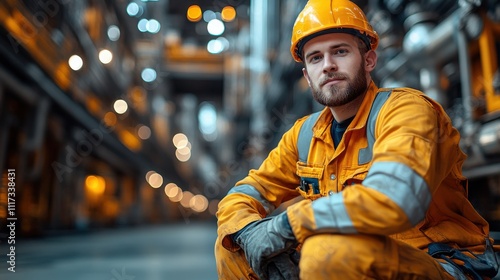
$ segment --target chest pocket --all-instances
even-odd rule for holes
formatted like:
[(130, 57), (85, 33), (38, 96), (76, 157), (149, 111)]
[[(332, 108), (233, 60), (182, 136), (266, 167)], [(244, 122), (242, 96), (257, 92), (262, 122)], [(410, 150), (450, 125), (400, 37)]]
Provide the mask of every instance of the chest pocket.
[[(321, 112), (321, 111), (310, 115), (303, 124), (299, 132), (297, 147), (299, 159), (297, 163), (297, 174), (300, 178), (300, 186), (297, 188), (303, 197), (313, 199), (320, 197), (320, 189), (319, 182), (322, 176), (323, 176), (324, 166), (307, 165), (310, 146), (313, 135), (313, 127), (317, 120)], [(371, 162), (373, 155), (373, 146), (375, 141), (375, 137), (374, 133), (376, 121), (380, 110), (390, 96), (391, 92), (390, 90), (388, 91), (382, 91), (378, 93), (373, 102), (367, 121), (367, 125), (366, 134), (368, 145), (367, 147), (359, 150), (358, 157), (358, 165), (363, 165)], [(355, 182), (344, 182), (349, 184)]]
[(297, 189), (301, 195), (305, 198), (314, 200), (321, 197), (320, 192), (319, 182), (323, 174), (324, 166), (319, 166), (309, 165), (301, 161), (297, 162), (297, 175), (301, 177), (299, 186)]

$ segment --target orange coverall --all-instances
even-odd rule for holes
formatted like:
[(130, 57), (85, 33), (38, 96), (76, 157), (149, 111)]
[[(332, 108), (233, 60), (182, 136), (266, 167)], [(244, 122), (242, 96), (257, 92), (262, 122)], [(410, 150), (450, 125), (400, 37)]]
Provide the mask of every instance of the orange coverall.
[[(255, 279), (239, 246), (229, 237), (251, 222), (265, 217), (283, 203), (300, 195), (307, 198), (288, 207), (287, 213), (294, 235), (301, 244), (300, 279), (328, 279), (336, 275), (343, 275), (342, 279), (411, 279), (415, 276), (427, 276), (431, 279), (452, 279), (425, 250), (430, 242), (440, 242), (477, 252), (483, 252), (489, 229), (488, 223), (477, 213), (467, 198), (467, 181), (461, 173), (461, 166), (466, 157), (459, 147), (460, 136), (441, 106), (417, 90), (406, 88), (395, 88), (379, 112), (374, 131), (375, 139), (370, 163), (358, 163), (359, 150), (367, 147), (366, 124), (371, 106), (379, 90), (372, 81), (361, 106), (336, 148), (333, 143), (330, 131), (333, 117), (329, 109), (325, 108), (314, 125), (307, 163), (299, 161), (297, 147), (298, 134), (306, 117), (300, 119), (283, 136), (277, 147), (271, 151), (258, 170), (251, 170), (248, 176), (239, 182), (220, 203), (218, 211), (218, 237), (215, 247), (219, 277), (223, 279)], [(300, 177), (318, 178), (320, 194), (307, 193), (299, 189)]]

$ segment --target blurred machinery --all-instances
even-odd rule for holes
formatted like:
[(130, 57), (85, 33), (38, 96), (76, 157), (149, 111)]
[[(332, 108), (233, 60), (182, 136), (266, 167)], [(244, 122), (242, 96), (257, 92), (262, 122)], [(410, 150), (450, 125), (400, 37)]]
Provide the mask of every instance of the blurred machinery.
[[(0, 190), (0, 220), (7, 217), (7, 170), (16, 169), (16, 213), (22, 234), (39, 234), (52, 230), (76, 229), (204, 219), (212, 219), (218, 201), (236, 181), (258, 165), (296, 119), (320, 108), (311, 98), (299, 64), (294, 63), (288, 51), (293, 21), (306, 1), (228, 0), (104, 0), (8, 0), (0, 2), (0, 169), (3, 175)], [(443, 104), (463, 138), (462, 148), (469, 156), (463, 167), (469, 181), (469, 196), (477, 208), (490, 222), (493, 230), (500, 230), (500, 59), (500, 0), (388, 0), (355, 2), (364, 9), (381, 38), (378, 51), (379, 61), (372, 77), (383, 87), (406, 86), (420, 89)]]
[(492, 229), (500, 230), (500, 71), (498, 67), (500, 63), (500, 2), (468, 0), (458, 1), (436, 1), (432, 0), (412, 1), (385, 0), (370, 2), (369, 16), (380, 36), (379, 61), (375, 76), (383, 87), (406, 86), (418, 88), (441, 103), (462, 135), (462, 148), (468, 156), (463, 167), (464, 173), (469, 179), (469, 196), (477, 208), (492, 224)]
[[(17, 231), (21, 234), (41, 234), (54, 230), (86, 230), (92, 228), (212, 218), (219, 190), (211, 188), (208, 193), (193, 172), (199, 153), (193, 151), (201, 149), (196, 137), (198, 100), (206, 100), (209, 118), (222, 94), (222, 58), (196, 46), (196, 40), (209, 38), (208, 33), (196, 36), (189, 28), (182, 29), (188, 4), (184, 1), (134, 1), (10, 0), (0, 2), (0, 168), (2, 175), (0, 190), (0, 217), (3, 221), (13, 213), (18, 220)], [(7, 170), (15, 170), (15, 212), (7, 212), (12, 208), (7, 195), (8, 185)], [(181, 45), (180, 37), (188, 34), (192, 37)], [(225, 7), (218, 3), (209, 7), (221, 9)]]

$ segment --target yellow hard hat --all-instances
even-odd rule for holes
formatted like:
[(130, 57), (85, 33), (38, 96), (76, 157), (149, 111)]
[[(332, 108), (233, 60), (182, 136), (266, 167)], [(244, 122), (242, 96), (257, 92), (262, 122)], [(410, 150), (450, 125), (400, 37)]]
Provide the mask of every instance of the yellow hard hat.
[(355, 4), (348, 0), (309, 0), (304, 8), (298, 16), (295, 22), (292, 35), (290, 51), (295, 61), (302, 62), (302, 49), (305, 43), (314, 37), (324, 34), (337, 32), (353, 34), (361, 38), (366, 43), (368, 48), (372, 50), (376, 49), (378, 45), (379, 37), (368, 21), (363, 11)]

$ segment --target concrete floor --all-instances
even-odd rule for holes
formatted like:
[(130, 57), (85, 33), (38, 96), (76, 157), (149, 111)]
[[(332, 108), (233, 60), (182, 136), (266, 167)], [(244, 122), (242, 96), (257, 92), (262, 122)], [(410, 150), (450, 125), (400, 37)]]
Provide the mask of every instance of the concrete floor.
[(24, 240), (20, 238), (16, 238), (16, 262), (15, 273), (8, 271), (9, 264), (5, 261), (9, 252), (6, 242), (0, 244), (0, 279), (9, 280), (47, 279), (56, 280), (154, 280), (158, 279), (203, 280), (217, 279), (213, 249), (216, 236), (216, 227), (215, 222), (193, 223), (195, 222), (161, 226), (148, 226), (139, 228), (113, 229), (95, 232), (66, 235)]
[[(0, 280), (31, 280), (35, 279), (46, 280), (158, 280), (217, 280), (213, 248), (216, 237), (216, 226), (214, 221), (198, 223), (194, 222), (157, 226), (147, 226), (135, 228), (111, 229), (33, 239), (16, 239), (16, 272), (8, 272), (9, 265), (6, 261), (9, 250), (3, 239), (0, 245)], [(500, 275), (493, 279), (500, 279)]]

